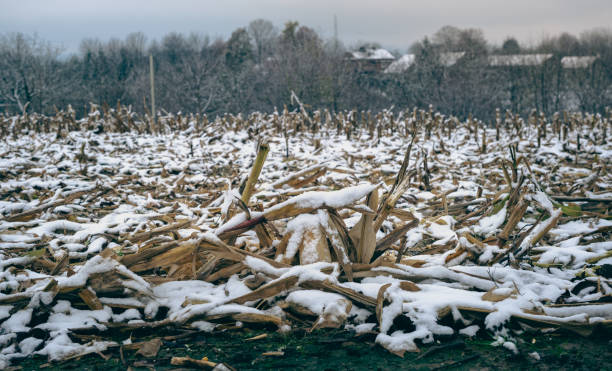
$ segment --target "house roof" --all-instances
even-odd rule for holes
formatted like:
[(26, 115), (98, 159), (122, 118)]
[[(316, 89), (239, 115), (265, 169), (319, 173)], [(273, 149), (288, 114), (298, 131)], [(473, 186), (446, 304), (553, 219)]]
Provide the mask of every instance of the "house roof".
[(394, 60), (395, 58), (390, 52), (386, 50), (381, 48), (375, 49), (368, 49), (355, 51), (349, 53), (351, 59), (358, 60)]
[(410, 68), (414, 63), (416, 58), (414, 54), (406, 54), (401, 57), (389, 65), (384, 71), (384, 73), (400, 73), (404, 72)]
[(492, 55), (488, 57), (489, 65), (492, 66), (534, 66), (541, 65), (553, 56), (552, 54), (515, 54), (513, 55)]
[[(416, 54), (406, 54), (396, 60), (387, 67), (384, 72), (387, 73), (400, 73), (405, 71), (415, 64), (416, 60)], [(466, 53), (464, 52), (445, 52), (439, 54), (439, 60), (442, 65), (449, 67), (457, 63), (460, 59), (464, 57)]]
[(561, 64), (563, 68), (586, 68), (593, 64), (593, 62), (599, 57), (595, 56), (566, 56), (561, 59)]
[(466, 53), (464, 52), (442, 52), (444, 53), (440, 53), (439, 59), (441, 64), (447, 67), (449, 67), (457, 63), (457, 61), (463, 57)]

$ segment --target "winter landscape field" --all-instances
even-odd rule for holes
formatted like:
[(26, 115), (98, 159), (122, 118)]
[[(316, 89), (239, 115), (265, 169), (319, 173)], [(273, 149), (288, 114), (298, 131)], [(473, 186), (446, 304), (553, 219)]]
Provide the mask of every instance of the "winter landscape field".
[(0, 370), (369, 370), (612, 370), (612, 4), (611, 0), (415, 1), (385, 0), (294, 0), (156, 1), (0, 0)]
[[(435, 345), (484, 338), (489, 349), (536, 364), (545, 355), (532, 350), (528, 340), (544, 334), (573, 338), (603, 337), (603, 355), (612, 324), (612, 217), (610, 115), (564, 112), (548, 116), (534, 111), (528, 117), (498, 110), (489, 124), (472, 117), (462, 120), (430, 110), (413, 109), (373, 112), (312, 110), (293, 97), (296, 109), (242, 116), (166, 115), (157, 118), (136, 114), (127, 107), (92, 106), (88, 114), (79, 119), (69, 108), (50, 116), (30, 114), (0, 117), (0, 368), (18, 367), (24, 358), (61, 367), (76, 359), (115, 360), (120, 367), (193, 367), (222, 369), (237, 366), (219, 354), (155, 357), (178, 339), (232, 334), (250, 344), (302, 331), (305, 337), (337, 331), (347, 343), (366, 344), (404, 358)], [(291, 349), (280, 347), (259, 352), (257, 359), (291, 358)], [(474, 357), (464, 353), (445, 366), (469, 365)]]

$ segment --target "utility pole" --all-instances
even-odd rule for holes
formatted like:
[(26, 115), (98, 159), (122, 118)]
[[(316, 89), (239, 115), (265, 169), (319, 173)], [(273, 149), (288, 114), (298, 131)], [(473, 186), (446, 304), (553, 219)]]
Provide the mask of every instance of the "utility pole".
[[(338, 15), (334, 14), (334, 58), (339, 58), (339, 53), (338, 46), (339, 48), (338, 33), (337, 16)], [(332, 106), (334, 111), (336, 111), (337, 107), (337, 98), (336, 100), (337, 93), (337, 89), (338, 81), (336, 77), (334, 77), (333, 82), (333, 87), (331, 96), (332, 100)]]
[(337, 54), (338, 48), (338, 31), (337, 20), (337, 16), (338, 15), (334, 14), (334, 50)]
[(150, 78), (151, 100), (151, 104), (152, 124), (152, 128), (155, 124), (156, 111), (155, 108), (155, 99), (154, 78), (154, 66), (153, 57), (151, 53), (149, 57), (150, 67)]

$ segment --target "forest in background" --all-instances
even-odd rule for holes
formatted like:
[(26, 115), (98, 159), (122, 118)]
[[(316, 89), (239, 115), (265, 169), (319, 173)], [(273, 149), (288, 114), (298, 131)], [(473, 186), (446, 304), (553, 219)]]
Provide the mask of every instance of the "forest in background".
[[(150, 106), (149, 55), (153, 56), (155, 63), (156, 104), (159, 111), (199, 113), (209, 116), (279, 110), (286, 106), (292, 109), (291, 91), (313, 109), (376, 111), (384, 109), (425, 108), (431, 105), (437, 110), (463, 118), (470, 114), (489, 121), (498, 107), (524, 115), (534, 109), (549, 115), (560, 110), (574, 110), (604, 113), (612, 100), (612, 29), (596, 29), (585, 32), (578, 37), (565, 33), (543, 39), (533, 46), (523, 46), (510, 36), (500, 45), (489, 44), (481, 30), (445, 26), (433, 35), (413, 44), (409, 50), (416, 56), (414, 65), (402, 73), (363, 72), (346, 58), (346, 51), (379, 46), (372, 44), (348, 48), (336, 39), (324, 39), (311, 28), (294, 22), (287, 22), (281, 31), (267, 20), (257, 19), (244, 28), (237, 28), (227, 40), (210, 38), (204, 35), (171, 33), (159, 40), (148, 40), (143, 33), (133, 33), (121, 40), (84, 39), (78, 52), (67, 57), (61, 49), (38, 36), (15, 33), (0, 35), (0, 114), (14, 114), (28, 112), (52, 113), (71, 105), (79, 116), (88, 112), (91, 104), (130, 105), (134, 111), (144, 113)], [(550, 53), (552, 62), (539, 66), (492, 68), (488, 62), (489, 55)], [(559, 61), (562, 56), (597, 56), (597, 62), (587, 68), (563, 69)], [(460, 62), (449, 67), (440, 62), (440, 52), (466, 52)]]

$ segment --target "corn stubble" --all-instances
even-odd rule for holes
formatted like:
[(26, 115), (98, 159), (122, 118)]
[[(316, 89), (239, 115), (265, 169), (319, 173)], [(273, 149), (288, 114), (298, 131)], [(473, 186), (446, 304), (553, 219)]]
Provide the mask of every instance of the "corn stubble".
[[(611, 118), (567, 112), (548, 121), (534, 113), (526, 120), (508, 111), (503, 120), (498, 110), (493, 127), (471, 118), (465, 121), (418, 109), (395, 114), (387, 110), (375, 116), (357, 112), (297, 111), (271, 115), (255, 113), (246, 118), (229, 115), (210, 121), (204, 116), (169, 115), (160, 117), (155, 127), (126, 107), (94, 107), (86, 119), (76, 120), (72, 111), (60, 111), (53, 117), (31, 114), (14, 118), (0, 117), (0, 137), (15, 143), (1, 158), (26, 150), (31, 157), (46, 157), (42, 147), (33, 148), (18, 139), (24, 135), (52, 137), (53, 143), (71, 148), (80, 166), (61, 170), (71, 178), (95, 181), (93, 190), (47, 189), (33, 193), (17, 186), (2, 187), (2, 201), (38, 199), (36, 207), (4, 213), (2, 223), (38, 223), (67, 218), (49, 210), (72, 204), (79, 211), (66, 217), (98, 219), (113, 212), (131, 194), (148, 195), (146, 222), (99, 233), (108, 242), (100, 252), (68, 255), (48, 246), (49, 239), (69, 235), (69, 231), (55, 230), (51, 236), (33, 236), (23, 246), (3, 248), (4, 259), (13, 271), (32, 271), (50, 277), (75, 274), (79, 267), (97, 256), (117, 261), (122, 268), (89, 276), (84, 284), (60, 287), (51, 283), (39, 290), (50, 295), (51, 303), (68, 298), (73, 305), (99, 311), (106, 305), (116, 309), (144, 309), (129, 298), (152, 297), (150, 290), (126, 283), (136, 275), (152, 286), (171, 281), (204, 280), (216, 285), (237, 276), (252, 291), (227, 302), (265, 309), (277, 304), (284, 315), (248, 313), (198, 314), (181, 318), (144, 318), (152, 329), (208, 321), (230, 330), (236, 320), (248, 326), (276, 329), (305, 326), (311, 331), (321, 328), (339, 328), (345, 324), (352, 307), (368, 309), (382, 325), (385, 309), (392, 304), (392, 284), (382, 285), (374, 298), (342, 284), (385, 275), (398, 281), (393, 290), (420, 292), (420, 282), (432, 278), (418, 270), (424, 266), (499, 266), (525, 270), (570, 268), (571, 262), (539, 262), (549, 245), (560, 246), (563, 236), (550, 235), (555, 226), (573, 221), (591, 221), (592, 229), (571, 235), (580, 243), (609, 241), (611, 212), (609, 157), (602, 156), (602, 150), (611, 151), (606, 137)], [(112, 167), (96, 165), (96, 156), (107, 155), (94, 141), (121, 133), (172, 137), (183, 131), (191, 143), (191, 154), (172, 154), (182, 162), (208, 161), (204, 150), (194, 157), (194, 146), (207, 147), (223, 139), (214, 133), (243, 131), (261, 137), (251, 168), (210, 166), (207, 174), (196, 183), (187, 181), (188, 167), (174, 173), (167, 166), (158, 170), (160, 184), (142, 182), (140, 175), (121, 173)], [(362, 138), (377, 139), (382, 160), (347, 148), (341, 158), (316, 163), (316, 156), (295, 157), (300, 143), (312, 143), (312, 149), (323, 145), (317, 138), (338, 137), (338, 133), (362, 144)], [(611, 256), (608, 251), (588, 259), (581, 271), (602, 295), (596, 300), (570, 304), (563, 301), (544, 303), (542, 307), (597, 306), (612, 298), (610, 277), (601, 273), (611, 265), (598, 263)], [(527, 310), (513, 315), (513, 320), (529, 328), (562, 328), (587, 336), (597, 325), (610, 329), (612, 316), (595, 323), (574, 322)], [(285, 299), (289, 292), (308, 289), (338, 294), (338, 313), (318, 313)], [(323, 198), (330, 192), (354, 186), (366, 179), (376, 186), (360, 199), (341, 202), (304, 203), (299, 197), (311, 191)], [(33, 160), (18, 169), (2, 168), (0, 174), (3, 183), (18, 179), (26, 172), (44, 178), (47, 174)], [(0, 305), (26, 306), (34, 294), (26, 284), (0, 297)], [(520, 285), (509, 292), (474, 288), (485, 302), (499, 302), (520, 295)], [(284, 273), (299, 265), (325, 263), (320, 269), (321, 279)], [(175, 356), (172, 365), (212, 368), (218, 363)], [(241, 175), (248, 175), (241, 190), (222, 207), (218, 201), (229, 190), (225, 178), (236, 188)], [(461, 306), (451, 308), (476, 320), (490, 310)], [(69, 146), (73, 132), (96, 133), (80, 145)], [(548, 158), (538, 149), (560, 138), (557, 154)], [(455, 268), (445, 280), (459, 284), (470, 274)], [(477, 181), (478, 192), (458, 192), (462, 181)], [(452, 157), (453, 152), (471, 146), (474, 157)], [(302, 217), (311, 221), (299, 229), (288, 229), (288, 224)], [(20, 235), (24, 229), (18, 224), (10, 224), (2, 233)], [(242, 221), (213, 233), (221, 224), (242, 215)], [(129, 331), (134, 327), (128, 323), (112, 323), (114, 330)], [(114, 150), (129, 156), (140, 149), (119, 146)], [(450, 306), (439, 309), (439, 320), (452, 315)], [(495, 227), (487, 231), (485, 220), (501, 218)], [(187, 300), (181, 305), (186, 308), (207, 303)], [(386, 163), (399, 171), (394, 174), (376, 164)], [(451, 232), (445, 239), (436, 234), (440, 228)], [(265, 174), (285, 167), (283, 176)], [(158, 151), (174, 152), (160, 141)], [(340, 269), (337, 280), (331, 279), (332, 269)], [(8, 258), (28, 257), (10, 264)], [(213, 156), (237, 156), (216, 151)], [(194, 210), (185, 216), (184, 207)], [(401, 356), (403, 351), (388, 349)]]

